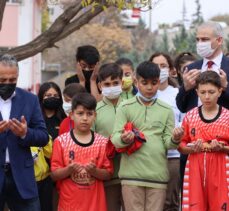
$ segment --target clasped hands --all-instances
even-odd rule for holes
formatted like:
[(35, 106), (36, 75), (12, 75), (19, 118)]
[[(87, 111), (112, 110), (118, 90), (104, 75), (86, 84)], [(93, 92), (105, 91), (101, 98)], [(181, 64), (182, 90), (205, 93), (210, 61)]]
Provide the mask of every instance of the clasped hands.
[(27, 122), (24, 116), (21, 116), (21, 121), (17, 120), (16, 118), (12, 118), (12, 119), (0, 121), (0, 133), (2, 133), (9, 129), (10, 130), (17, 136), (23, 138), (26, 136), (27, 130)]
[(216, 139), (212, 140), (208, 142), (204, 142), (200, 139), (196, 140), (198, 141), (193, 142), (188, 145), (192, 150), (194, 152), (217, 152), (222, 151), (225, 145), (224, 142), (217, 141)]
[(91, 175), (93, 176), (96, 172), (97, 171), (96, 164), (94, 159), (93, 158), (90, 162), (85, 165), (80, 164), (73, 161), (68, 165), (69, 174), (73, 174), (71, 173), (76, 172), (78, 173), (82, 171), (84, 169)]

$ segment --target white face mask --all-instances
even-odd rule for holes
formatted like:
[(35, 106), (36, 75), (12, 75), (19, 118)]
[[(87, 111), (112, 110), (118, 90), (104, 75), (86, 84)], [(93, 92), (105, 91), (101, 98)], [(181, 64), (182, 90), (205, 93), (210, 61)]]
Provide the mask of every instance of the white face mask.
[(119, 97), (122, 92), (122, 90), (121, 85), (117, 85), (119, 86), (107, 87), (102, 87), (102, 95), (108, 98), (109, 99), (115, 99)]
[(196, 44), (197, 54), (203, 58), (207, 58), (211, 56), (214, 53), (215, 49), (212, 49), (211, 45), (211, 41), (207, 41), (209, 42), (199, 42)]
[(168, 79), (169, 75), (169, 69), (167, 68), (161, 68), (160, 71), (160, 83), (162, 83), (166, 81)]
[(71, 112), (71, 108), (72, 106), (71, 102), (65, 102), (64, 100), (63, 104), (63, 108), (64, 110), (67, 115)]

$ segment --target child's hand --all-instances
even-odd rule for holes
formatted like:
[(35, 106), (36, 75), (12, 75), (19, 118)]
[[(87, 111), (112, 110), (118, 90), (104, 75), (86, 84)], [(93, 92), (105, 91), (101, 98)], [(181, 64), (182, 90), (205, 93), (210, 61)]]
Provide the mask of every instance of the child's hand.
[(173, 137), (172, 138), (175, 142), (179, 143), (184, 134), (184, 129), (181, 127), (176, 127), (178, 128), (174, 128), (173, 133)]
[(210, 142), (211, 150), (212, 151), (216, 152), (221, 151), (222, 151), (223, 147), (224, 149), (224, 144), (219, 142), (215, 139)]
[(133, 132), (131, 131), (125, 131), (121, 134), (121, 138), (124, 143), (129, 144), (133, 142), (134, 140), (134, 136), (135, 136)]
[(83, 168), (84, 167), (79, 164), (74, 162), (72, 164), (71, 162), (68, 166), (69, 174), (71, 174), (73, 172), (80, 172)]
[(94, 174), (96, 171), (96, 167), (95, 160), (91, 160), (88, 164), (84, 166), (85, 170), (91, 175), (95, 175)]
[(196, 140), (198, 141), (193, 142), (193, 146), (192, 144), (191, 148), (193, 151), (194, 152), (201, 152), (203, 149), (203, 143), (201, 139)]

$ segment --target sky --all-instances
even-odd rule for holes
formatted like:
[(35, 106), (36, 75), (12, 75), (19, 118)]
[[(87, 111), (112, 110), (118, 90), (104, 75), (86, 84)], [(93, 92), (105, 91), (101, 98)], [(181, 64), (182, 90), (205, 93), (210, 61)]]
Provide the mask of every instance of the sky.
[[(192, 14), (196, 12), (196, 5), (195, 0), (160, 0), (159, 3), (154, 6), (152, 10), (151, 20), (151, 24), (152, 30), (156, 29), (159, 23), (172, 23), (182, 19), (183, 3), (184, 2), (185, 2), (186, 10), (186, 18), (190, 20), (192, 19)], [(229, 0), (200, 0), (202, 15), (203, 13), (204, 20), (206, 20), (216, 15), (221, 14), (229, 14)], [(149, 25), (149, 12), (142, 12), (143, 16), (143, 17), (148, 27)]]

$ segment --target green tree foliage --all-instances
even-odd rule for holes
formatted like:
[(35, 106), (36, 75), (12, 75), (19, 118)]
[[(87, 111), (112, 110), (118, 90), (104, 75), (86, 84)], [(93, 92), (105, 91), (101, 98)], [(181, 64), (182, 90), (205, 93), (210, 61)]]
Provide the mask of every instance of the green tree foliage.
[(49, 16), (49, 12), (47, 8), (43, 8), (42, 11), (42, 32), (46, 31), (50, 23)]
[(197, 11), (193, 14), (193, 18), (194, 18), (192, 22), (193, 27), (194, 26), (197, 26), (201, 24), (201, 22), (202, 24), (204, 20), (202, 14), (201, 9), (201, 5), (199, 0), (196, 0), (195, 2), (197, 7), (196, 10)]

